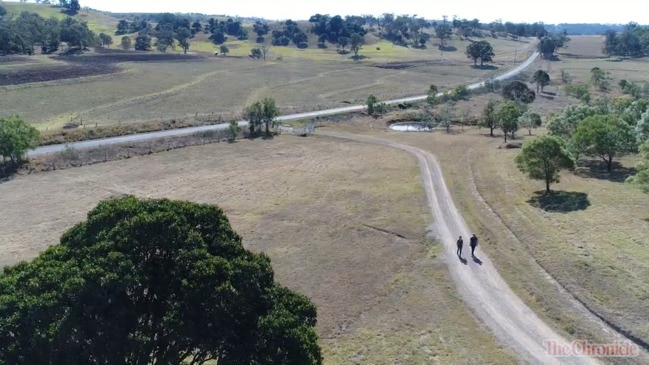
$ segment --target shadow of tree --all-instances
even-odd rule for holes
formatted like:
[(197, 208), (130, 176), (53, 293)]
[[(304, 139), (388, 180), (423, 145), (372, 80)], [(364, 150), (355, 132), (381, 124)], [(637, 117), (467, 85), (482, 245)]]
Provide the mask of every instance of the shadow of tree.
[(613, 160), (611, 172), (607, 171), (605, 162), (598, 160), (587, 160), (579, 163), (577, 168), (574, 173), (575, 175), (587, 178), (594, 178), (616, 182), (624, 182), (628, 177), (637, 173), (636, 169), (632, 167), (625, 167), (620, 163)]
[(483, 66), (477, 65), (471, 65), (471, 68), (475, 69), (484, 70), (497, 70), (500, 68), (494, 65), (481, 65)]
[(557, 191), (553, 191), (548, 194), (544, 191), (537, 191), (531, 199), (527, 201), (530, 205), (548, 212), (555, 212), (566, 213), (574, 211), (583, 210), (587, 209), (590, 205), (587, 193), (579, 192)]

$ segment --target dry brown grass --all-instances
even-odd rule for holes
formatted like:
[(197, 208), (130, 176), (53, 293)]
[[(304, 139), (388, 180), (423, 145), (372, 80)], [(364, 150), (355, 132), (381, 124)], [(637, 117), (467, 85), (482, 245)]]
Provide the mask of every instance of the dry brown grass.
[[(473, 229), (484, 239), (483, 248), (492, 258), (509, 285), (543, 318), (569, 338), (585, 338), (602, 341), (612, 340), (570, 303), (573, 295), (613, 324), (646, 341), (649, 337), (649, 328), (645, 319), (649, 316), (649, 287), (645, 284), (649, 271), (649, 249), (647, 245), (649, 195), (618, 181), (624, 177), (623, 169), (610, 176), (600, 170), (583, 170), (578, 174), (562, 173), (562, 182), (552, 187), (558, 191), (568, 192), (572, 201), (563, 200), (557, 209), (544, 210), (529, 204), (536, 191), (543, 190), (543, 183), (529, 180), (516, 169), (513, 160), (519, 149), (496, 149), (503, 143), (499, 131), (497, 139), (488, 137), (488, 130), (473, 128), (464, 131), (454, 128), (454, 133), (399, 133), (386, 130), (384, 120), (359, 119), (346, 126), (340, 123), (334, 127), (355, 133), (376, 135), (429, 150), (437, 155), (456, 203)], [(572, 294), (567, 296), (549, 280), (543, 268)], [(634, 158), (622, 159), (623, 168), (633, 166)], [(600, 178), (586, 177), (594, 173)]]
[[(381, 99), (395, 98), (423, 94), (433, 82), (441, 89), (481, 80), (511, 67), (515, 51), (520, 59), (526, 57), (533, 45), (531, 41), (490, 40), (494, 45), (497, 54), (495, 64), (499, 70), (471, 68), (472, 61), (466, 58), (464, 50), (468, 41), (454, 41), (457, 51), (440, 53), (437, 49), (418, 50), (381, 43), (381, 51), (376, 51), (376, 44), (366, 50), (368, 58), (360, 62), (355, 62), (330, 50), (309, 49), (305, 50), (285, 50), (281, 47), (273, 47), (276, 55), (265, 62), (252, 60), (247, 57), (206, 57), (201, 61), (183, 62), (132, 62), (122, 63), (123, 72), (109, 75), (0, 87), (0, 110), (7, 114), (16, 113), (42, 130), (57, 130), (69, 123), (84, 124), (88, 126), (139, 123), (155, 120), (182, 120), (196, 116), (216, 115), (225, 118), (239, 115), (245, 106), (261, 98), (268, 96), (275, 98), (283, 113), (298, 112), (363, 103), (369, 94), (374, 94)], [(39, 56), (32, 59), (36, 63), (28, 67), (57, 67), (62, 65), (48, 58)], [(399, 62), (399, 68), (391, 68), (393, 62)], [(14, 64), (2, 67), (19, 67)]]
[(282, 136), (273, 140), (240, 141), (234, 144), (213, 144), (101, 164), (19, 177), (0, 185), (0, 212), (4, 220), (0, 229), (1, 265), (33, 257), (47, 246), (55, 243), (60, 234), (77, 222), (100, 200), (117, 194), (133, 194), (143, 197), (163, 197), (217, 204), (223, 208), (249, 249), (266, 252), (271, 258), (277, 278), (281, 283), (306, 294), (318, 305), (318, 329), (326, 361), (331, 364), (480, 363), (514, 364), (515, 360), (509, 350), (502, 348), (488, 331), (480, 326), (464, 306), (447, 275), (446, 264), (436, 257), (439, 247), (425, 238), (425, 227), (430, 220), (415, 158), (407, 154), (384, 147), (313, 137)]

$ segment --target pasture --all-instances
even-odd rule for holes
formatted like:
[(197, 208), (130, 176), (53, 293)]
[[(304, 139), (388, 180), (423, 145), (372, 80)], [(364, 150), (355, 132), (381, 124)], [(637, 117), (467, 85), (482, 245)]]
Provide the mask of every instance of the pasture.
[(18, 177), (0, 185), (0, 213), (5, 218), (0, 233), (3, 265), (30, 258), (49, 245), (56, 243), (59, 235), (77, 222), (101, 199), (120, 194), (134, 194), (141, 197), (164, 197), (216, 204), (222, 207), (249, 249), (266, 252), (271, 258), (278, 281), (309, 296), (318, 306), (318, 330), (326, 364), (356, 363), (386, 364), (405, 363), (466, 363), (468, 358), (477, 363), (515, 364), (515, 360), (467, 310), (447, 275), (446, 263), (437, 257), (440, 247), (424, 235), (430, 220), (416, 162), (412, 156), (389, 148), (317, 137), (306, 138), (282, 136), (271, 140), (240, 141), (234, 144), (212, 144), (72, 169)]
[[(443, 90), (491, 77), (512, 67), (515, 59), (521, 61), (533, 50), (535, 41), (531, 39), (486, 38), (494, 46), (495, 58), (491, 68), (474, 68), (464, 52), (469, 40), (452, 39), (449, 44), (450, 51), (439, 51), (432, 40), (426, 50), (396, 46), (370, 35), (360, 54), (366, 58), (356, 63), (349, 54), (339, 55), (334, 44), (323, 50), (315, 47), (315, 37), (307, 50), (294, 47), (272, 47), (266, 61), (252, 59), (248, 57), (251, 48), (258, 46), (253, 40), (229, 40), (225, 43), (231, 50), (229, 56), (213, 55), (218, 46), (208, 43), (205, 34), (197, 34), (187, 55), (182, 55), (179, 47), (169, 53), (125, 51), (116, 48), (100, 49), (73, 56), (51, 56), (39, 55), (21, 58), (21, 62), (0, 62), (0, 108), (3, 114), (16, 113), (43, 131), (55, 132), (68, 127), (141, 123), (156, 120), (191, 120), (200, 118), (227, 119), (240, 117), (244, 107), (263, 97), (273, 97), (283, 113), (301, 112), (362, 103), (372, 93), (382, 100), (423, 94), (432, 83)], [(96, 24), (111, 24), (105, 14), (89, 11), (86, 15)], [(59, 9), (41, 6), (33, 10), (52, 12)]]
[[(458, 207), (469, 224), (482, 239), (482, 247), (498, 266), (499, 271), (517, 294), (547, 322), (570, 338), (586, 338), (596, 341), (609, 341), (602, 330), (571, 303), (578, 300), (619, 328), (645, 341), (649, 338), (649, 329), (647, 325), (649, 293), (645, 278), (649, 275), (649, 249), (647, 245), (649, 196), (622, 181), (633, 172), (633, 167), (638, 160), (636, 156), (623, 157), (610, 175), (597, 160), (589, 160), (573, 172), (562, 172), (561, 183), (552, 186), (558, 194), (550, 199), (542, 197), (543, 183), (530, 180), (516, 169), (514, 159), (520, 149), (498, 149), (503, 143), (502, 132), (495, 130), (495, 137), (489, 137), (488, 129), (455, 126), (451, 135), (441, 131), (430, 133), (400, 133), (389, 131), (387, 122), (404, 116), (390, 116), (383, 119), (357, 117), (345, 123), (340, 122), (324, 124), (324, 128), (390, 139), (430, 151), (438, 157), (448, 186)], [(558, 96), (555, 100), (540, 98), (534, 105), (534, 109), (549, 112), (569, 102), (569, 97)], [(458, 117), (463, 109), (480, 111), (492, 95), (484, 95), (458, 104)], [(522, 142), (546, 132), (542, 127), (529, 136), (527, 130), (519, 130), (516, 142)], [(563, 289), (558, 289), (553, 280), (559, 283)]]

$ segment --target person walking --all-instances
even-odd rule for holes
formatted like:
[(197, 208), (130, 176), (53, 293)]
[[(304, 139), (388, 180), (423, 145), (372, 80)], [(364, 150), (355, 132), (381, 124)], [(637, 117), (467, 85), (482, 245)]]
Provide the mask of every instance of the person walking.
[(461, 236), (459, 236), (459, 239), (457, 241), (457, 250), (456, 252), (459, 257), (461, 257), (463, 244), (463, 240)]
[(474, 233), (470, 239), (471, 255), (473, 257), (474, 257), (474, 253), (475, 249), (478, 244), (478, 239), (476, 235)]

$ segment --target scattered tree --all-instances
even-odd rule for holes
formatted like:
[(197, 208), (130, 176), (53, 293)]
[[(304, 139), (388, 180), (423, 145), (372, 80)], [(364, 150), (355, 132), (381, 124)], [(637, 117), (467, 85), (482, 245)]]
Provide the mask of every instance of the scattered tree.
[(493, 137), (494, 135), (494, 130), (499, 127), (499, 121), (497, 113), (496, 114), (497, 108), (497, 103), (491, 98), (487, 103), (487, 104), (483, 110), (482, 115), (482, 120), (481, 125), (490, 129), (490, 136)]
[(636, 135), (636, 139), (638, 144), (642, 144), (649, 141), (649, 109), (642, 114), (640, 119), (637, 123), (635, 129)]
[(496, 117), (499, 125), (504, 134), (504, 139), (507, 143), (507, 134), (511, 133), (512, 138), (515, 138), (515, 133), (518, 129), (518, 120), (521, 115), (521, 109), (517, 103), (513, 101), (506, 101), (501, 104), (496, 112)]
[(441, 124), (446, 128), (446, 133), (450, 133), (451, 126), (453, 121), (455, 117), (455, 101), (447, 101), (443, 106), (440, 111), (439, 117)]
[(232, 120), (229, 124), (229, 131), (231, 134), (231, 142), (235, 142), (236, 138), (241, 131), (241, 128), (236, 120)]
[(484, 62), (489, 62), (493, 61), (494, 53), (493, 49), (490, 43), (486, 41), (479, 41), (477, 42), (473, 42), (467, 46), (466, 51), (467, 57), (473, 59), (475, 65), (477, 65), (477, 61), (480, 60), (480, 66), (483, 66)]
[(636, 167), (637, 172), (635, 175), (628, 178), (626, 182), (636, 185), (642, 189), (645, 193), (649, 193), (649, 141), (645, 141), (640, 147), (640, 154), (643, 159)]
[(156, 39), (155, 44), (154, 44), (158, 51), (165, 53), (170, 46), (173, 49), (175, 46), (175, 34), (173, 28), (171, 24), (165, 24), (155, 33)]
[(341, 49), (341, 53), (344, 54), (346, 53), (345, 49), (348, 44), (349, 46), (351, 39), (348, 37), (342, 37), (338, 38), (337, 42)]
[(229, 52), (229, 48), (225, 45), (221, 45), (219, 49), (222, 55), (223, 53), (224, 57), (225, 55), (226, 57)]
[(432, 107), (438, 103), (439, 103), (438, 90), (437, 86), (433, 84), (431, 84), (428, 91), (426, 100), (429, 106)]
[(63, 234), (59, 244), (49, 248), (32, 261), (4, 268), (0, 278), (0, 359), (9, 364), (47, 364), (51, 363), (118, 364), (202, 364), (213, 361), (235, 364), (322, 364), (322, 359), (315, 330), (316, 308), (307, 297), (281, 286), (275, 282), (270, 260), (265, 254), (250, 252), (243, 247), (241, 237), (234, 231), (222, 210), (215, 206), (168, 200), (142, 200), (129, 196), (100, 202), (88, 215), (87, 221), (78, 224)]
[(527, 175), (531, 179), (545, 181), (546, 187), (546, 194), (551, 192), (550, 187), (550, 183), (559, 183), (559, 174), (562, 169), (574, 169), (575, 163), (570, 154), (566, 149), (564, 143), (560, 138), (548, 135), (537, 137), (524, 143), (521, 152), (515, 157), (515, 162), (519, 170)]
[(518, 124), (522, 127), (528, 130), (528, 135), (532, 135), (532, 129), (540, 127), (542, 124), (542, 120), (540, 115), (529, 110), (526, 110), (519, 118)]
[(151, 49), (151, 38), (148, 34), (142, 33), (140, 33), (136, 38), (134, 46), (135, 50), (144, 51), (150, 51)]
[(262, 58), (262, 51), (260, 48), (256, 47), (251, 49), (250, 57), (254, 59), (258, 59)]
[(358, 59), (358, 53), (360, 49), (361, 49), (365, 42), (364, 36), (360, 34), (356, 33), (355, 33), (351, 35), (349, 45), (350, 43), (350, 48), (354, 54), (354, 59)]
[(439, 48), (441, 49), (445, 49), (446, 47), (446, 40), (450, 39), (451, 36), (453, 31), (451, 25), (443, 23), (442, 24), (438, 24), (435, 28), (435, 32), (436, 36), (440, 39), (440, 43)]
[(17, 115), (13, 115), (7, 118), (0, 118), (0, 156), (1, 154), (3, 165), (8, 157), (14, 165), (21, 162), (25, 154), (28, 150), (33, 149), (37, 146), (40, 139), (40, 135), (37, 129), (27, 123)]
[(370, 115), (376, 117), (378, 117), (384, 114), (387, 110), (387, 105), (379, 100), (376, 96), (370, 94), (366, 100), (366, 103), (369, 116)]
[(179, 28), (175, 35), (176, 39), (183, 50), (184, 54), (186, 54), (190, 46), (189, 42), (189, 38), (192, 36), (191, 31), (187, 28), (181, 27), (183, 28)]
[(605, 72), (598, 67), (595, 67), (591, 69), (591, 82), (601, 90), (599, 91), (607, 91), (609, 87), (609, 77), (607, 72)]
[(132, 45), (132, 43), (131, 38), (127, 36), (123, 36), (121, 39), (121, 45), (122, 49), (127, 50), (131, 49)]
[(503, 97), (506, 99), (526, 104), (532, 103), (535, 99), (536, 95), (534, 91), (530, 90), (527, 85), (527, 84), (521, 81), (516, 80), (511, 82), (510, 82), (503, 87), (502, 92)]
[(605, 162), (607, 167), (607, 171), (611, 171), (613, 159), (636, 151), (637, 147), (635, 134), (629, 125), (623, 121), (616, 115), (611, 114), (605, 115), (600, 114), (585, 118), (579, 124), (573, 137), (576, 144), (580, 147), (583, 154), (602, 158)]
[(264, 117), (263, 112), (263, 107), (261, 102), (258, 101), (245, 108), (244, 113), (244, 118), (247, 119), (250, 135), (251, 137), (255, 135), (256, 129), (261, 126)]
[(100, 33), (99, 36), (100, 42), (101, 40), (102, 47), (104, 46), (109, 47), (113, 44), (113, 40), (111, 36), (104, 33)]
[(537, 70), (533, 75), (533, 80), (536, 85), (536, 91), (538, 94), (539, 90), (539, 86), (542, 93), (543, 92), (543, 88), (548, 85), (550, 84), (550, 77), (548, 73), (542, 70)]
[(274, 128), (275, 126), (275, 118), (280, 115), (280, 112), (276, 105), (275, 99), (270, 98), (264, 98), (262, 101), (258, 101), (247, 107), (244, 112), (244, 118), (248, 119), (251, 136), (255, 134), (255, 129), (265, 123), (265, 131), (266, 135), (270, 135), (270, 128), (271, 123)]

